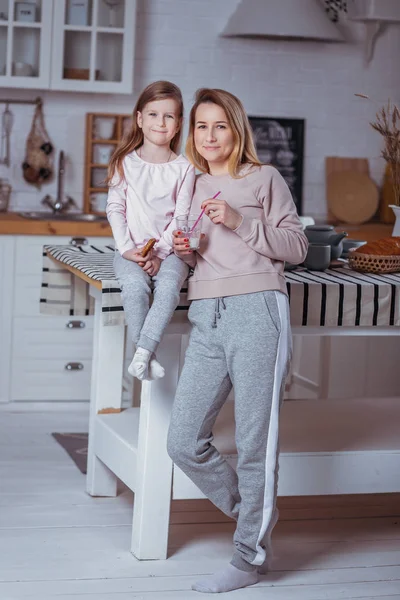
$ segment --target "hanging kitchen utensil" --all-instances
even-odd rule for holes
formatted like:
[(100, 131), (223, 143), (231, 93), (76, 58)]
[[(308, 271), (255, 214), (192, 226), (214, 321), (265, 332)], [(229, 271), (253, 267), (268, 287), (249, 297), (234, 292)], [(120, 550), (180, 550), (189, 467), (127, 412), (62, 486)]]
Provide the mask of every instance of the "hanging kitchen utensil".
[(40, 188), (41, 184), (50, 181), (53, 175), (53, 164), (54, 150), (45, 127), (42, 103), (38, 102), (35, 111), (30, 132), (26, 142), (26, 150), (25, 159), (22, 168), (25, 181)]
[(13, 124), (13, 115), (9, 108), (9, 104), (7, 103), (4, 111), (1, 118), (1, 151), (0, 164), (5, 164), (8, 168), (10, 165), (10, 140), (11, 132)]

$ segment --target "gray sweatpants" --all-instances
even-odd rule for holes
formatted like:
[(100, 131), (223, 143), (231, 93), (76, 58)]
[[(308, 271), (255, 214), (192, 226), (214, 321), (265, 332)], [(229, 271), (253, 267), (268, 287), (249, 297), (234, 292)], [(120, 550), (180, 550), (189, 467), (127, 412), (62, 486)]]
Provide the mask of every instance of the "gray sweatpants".
[[(253, 570), (266, 560), (265, 544), (269, 541), (274, 523), (278, 468), (278, 445), (279, 411), (291, 355), (291, 339), (288, 298), (280, 292), (267, 291), (223, 298), (192, 301), (188, 316), (193, 326), (172, 412), (168, 441), (168, 451), (172, 459), (214, 504), (227, 515), (237, 520), (234, 542), (235, 547), (232, 564), (241, 570)], [(214, 423), (233, 385), (234, 391), (236, 434), (238, 456), (237, 471), (233, 469), (212, 444)]]
[[(127, 322), (134, 344), (154, 353), (168, 324), (171, 319), (180, 299), (180, 291), (183, 284), (188, 275), (189, 268), (183, 261), (173, 254), (169, 255), (161, 264), (160, 270), (156, 276), (150, 277), (138, 264), (123, 258), (117, 250), (114, 259), (114, 271), (121, 287), (123, 304)], [(152, 294), (152, 283), (154, 283), (153, 301), (150, 308), (150, 302)]]

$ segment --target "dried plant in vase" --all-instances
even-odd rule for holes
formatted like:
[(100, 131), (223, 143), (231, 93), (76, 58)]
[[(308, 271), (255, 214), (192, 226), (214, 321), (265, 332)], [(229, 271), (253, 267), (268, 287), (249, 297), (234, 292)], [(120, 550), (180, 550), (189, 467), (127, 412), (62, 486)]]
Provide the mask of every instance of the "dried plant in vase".
[[(372, 128), (382, 135), (384, 141), (384, 145), (381, 154), (390, 169), (394, 200), (394, 205), (390, 205), (395, 214), (396, 220), (393, 235), (400, 235), (400, 111), (398, 106), (389, 99), (386, 105), (383, 106), (377, 111), (375, 121), (369, 122)], [(361, 98), (370, 99), (367, 95), (361, 94), (354, 94)]]
[(383, 107), (376, 113), (376, 120), (370, 123), (375, 130), (383, 136), (384, 140), (384, 147), (382, 150), (382, 156), (389, 165), (391, 169), (395, 199), (395, 205), (400, 207), (400, 112), (398, 106), (388, 101), (387, 107)]

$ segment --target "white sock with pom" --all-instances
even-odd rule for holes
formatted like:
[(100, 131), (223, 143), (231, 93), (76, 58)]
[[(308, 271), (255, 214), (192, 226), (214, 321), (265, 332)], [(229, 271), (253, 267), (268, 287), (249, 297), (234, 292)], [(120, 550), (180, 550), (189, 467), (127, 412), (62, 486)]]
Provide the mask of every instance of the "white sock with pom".
[(133, 376), (141, 380), (148, 379), (149, 362), (152, 354), (151, 352), (138, 346), (132, 361), (128, 368), (128, 372)]
[(152, 380), (156, 380), (162, 378), (165, 374), (165, 370), (162, 366), (157, 360), (154, 354), (150, 360), (149, 369), (149, 378)]

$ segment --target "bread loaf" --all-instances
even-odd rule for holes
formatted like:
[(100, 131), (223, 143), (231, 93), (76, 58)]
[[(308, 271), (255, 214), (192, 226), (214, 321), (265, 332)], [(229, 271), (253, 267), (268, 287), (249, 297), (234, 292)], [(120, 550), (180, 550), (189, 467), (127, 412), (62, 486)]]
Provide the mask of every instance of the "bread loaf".
[(146, 244), (143, 248), (141, 252), (142, 257), (145, 257), (155, 244), (157, 240), (155, 238), (151, 238)]
[(391, 237), (389, 238), (384, 238), (365, 244), (354, 251), (354, 252), (362, 254), (376, 255), (383, 256), (391, 256), (400, 255), (400, 237)]

